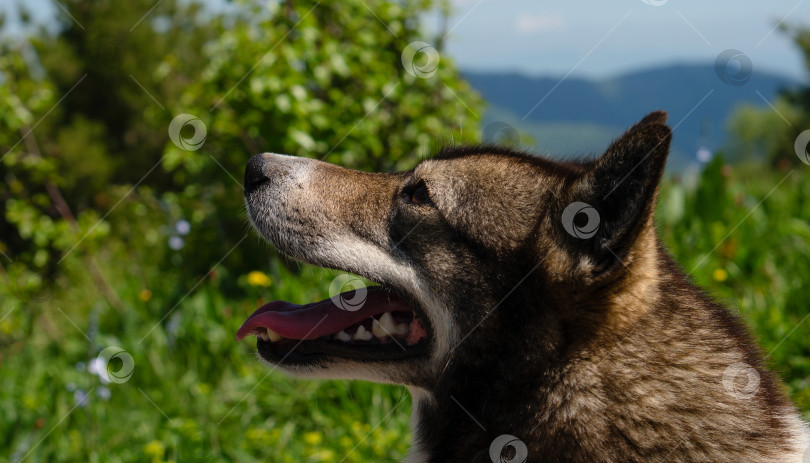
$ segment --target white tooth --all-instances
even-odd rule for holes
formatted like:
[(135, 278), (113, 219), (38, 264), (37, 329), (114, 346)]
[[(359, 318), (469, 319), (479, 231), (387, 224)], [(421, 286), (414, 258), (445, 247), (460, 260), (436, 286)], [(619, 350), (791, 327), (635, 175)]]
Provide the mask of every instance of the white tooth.
[(381, 324), (378, 320), (374, 319), (372, 323), (372, 331), (373, 335), (377, 337), (378, 339), (382, 339), (389, 335), (388, 334), (385, 329), (381, 326)]
[(348, 342), (352, 340), (352, 336), (343, 330), (342, 330), (337, 333), (334, 336), (335, 339), (345, 342)]
[(255, 334), (255, 335), (257, 338), (265, 342), (269, 340), (269, 338), (265, 331), (260, 331)]
[(272, 342), (278, 342), (285, 338), (282, 337), (282, 336), (275, 332), (269, 329), (267, 329), (266, 339), (264, 340), (268, 340), (268, 339)]
[(409, 334), (409, 325), (406, 323), (401, 323), (397, 325), (395, 329), (392, 333), (400, 336), (404, 336)]
[(380, 317), (379, 322), (381, 326), (387, 333), (392, 335), (395, 334), (397, 328), (393, 318), (390, 312), (386, 312)]
[(361, 340), (366, 341), (371, 340), (373, 336), (372, 333), (365, 329), (363, 325), (360, 325), (353, 337), (354, 340)]

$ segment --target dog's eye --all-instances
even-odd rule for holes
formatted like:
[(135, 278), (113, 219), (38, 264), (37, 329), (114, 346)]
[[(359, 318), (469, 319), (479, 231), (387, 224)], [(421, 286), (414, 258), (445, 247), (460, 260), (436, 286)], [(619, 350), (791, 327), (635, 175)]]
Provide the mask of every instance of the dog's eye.
[(424, 182), (420, 181), (420, 182), (410, 188), (406, 189), (403, 193), (404, 199), (409, 203), (416, 205), (423, 205), (430, 204), (431, 201), (427, 187)]

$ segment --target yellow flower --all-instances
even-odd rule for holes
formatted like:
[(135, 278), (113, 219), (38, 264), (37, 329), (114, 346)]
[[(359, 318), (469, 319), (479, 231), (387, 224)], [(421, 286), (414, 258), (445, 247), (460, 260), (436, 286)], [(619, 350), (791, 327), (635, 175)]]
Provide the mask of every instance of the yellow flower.
[(153, 440), (144, 446), (144, 453), (148, 456), (155, 460), (161, 459), (164, 455), (165, 451), (165, 447), (161, 441)]
[(319, 445), (322, 441), (322, 433), (315, 431), (305, 433), (303, 437), (305, 442), (310, 445)]
[(269, 276), (264, 273), (260, 271), (252, 271), (248, 273), (247, 278), (248, 283), (252, 286), (257, 286), (268, 287), (271, 285), (272, 281)]
[(363, 423), (359, 422), (360, 421), (356, 421), (351, 424), (351, 430), (356, 434), (362, 435), (363, 431)]
[(332, 462), (336, 461), (336, 455), (334, 451), (330, 449), (322, 449), (310, 456), (313, 461), (326, 462)]
[(139, 293), (139, 299), (145, 302), (151, 300), (152, 296), (152, 292), (148, 289), (142, 289)]
[(725, 281), (728, 277), (728, 273), (724, 269), (718, 268), (713, 273), (713, 277), (716, 281), (721, 282)]
[(36, 410), (41, 402), (34, 396), (29, 394), (25, 394), (23, 397), (23, 405), (28, 409), (32, 410)]
[(271, 432), (263, 428), (249, 428), (246, 433), (247, 439), (253, 443), (255, 447), (265, 446), (269, 445), (273, 443), (273, 436)]

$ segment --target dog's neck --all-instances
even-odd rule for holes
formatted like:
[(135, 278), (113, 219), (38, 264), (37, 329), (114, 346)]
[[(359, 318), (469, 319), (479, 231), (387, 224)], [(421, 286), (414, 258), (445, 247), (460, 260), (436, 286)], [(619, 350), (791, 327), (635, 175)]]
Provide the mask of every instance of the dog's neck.
[[(446, 461), (478, 461), (479, 456), (488, 455), (493, 440), (502, 435), (519, 435), (528, 440), (535, 431), (538, 416), (528, 411), (538, 411), (538, 407), (547, 410), (553, 409), (548, 404), (537, 402), (537, 396), (527, 399), (526, 395), (545, 389), (532, 381), (522, 384), (523, 390), (519, 390), (519, 375), (510, 380), (505, 378), (503, 372), (494, 372), (486, 377), (482, 371), (476, 371), (458, 381), (448, 381), (440, 386), (438, 392), (413, 387), (409, 388), (412, 398), (411, 428), (413, 436), (411, 449), (405, 463), (422, 463)], [(458, 375), (448, 371), (448, 377), (459, 379)], [(495, 377), (501, 377), (502, 383), (495, 384)], [(548, 416), (549, 411), (540, 413)], [(465, 459), (474, 456), (475, 460)]]
[[(573, 359), (568, 356), (573, 352), (560, 353), (550, 346), (565, 346), (572, 342), (559, 334), (559, 329), (535, 330), (532, 339), (509, 339), (508, 345), (490, 346), (497, 351), (498, 358), (490, 362), (458, 364), (450, 359), (444, 366), (439, 383), (430, 389), (409, 387), (413, 402), (411, 420), (413, 443), (406, 462), (415, 463), (441, 461), (459, 454), (487, 454), (493, 441), (502, 434), (530, 439), (543, 431), (541, 423), (555, 423), (568, 394), (585, 390), (589, 386), (570, 382), (566, 368), (573, 361), (590, 362), (589, 348), (578, 347)], [(641, 240), (653, 252), (643, 253), (630, 250), (625, 263), (625, 270), (631, 276), (614, 286), (612, 293), (598, 296), (607, 298), (610, 306), (622, 308), (615, 313), (602, 313), (592, 325), (600, 329), (590, 333), (588, 344), (602, 344), (602, 328), (613, 334), (630, 331), (635, 322), (646, 313), (657, 297), (658, 273), (655, 262), (658, 247), (654, 232), (644, 234)], [(467, 353), (467, 358), (484, 359), (496, 354), (493, 350)], [(564, 321), (538, 318), (535, 322), (540, 326), (565, 325)], [(579, 317), (578, 324), (582, 326), (583, 319)], [(537, 287), (529, 283), (526, 288)], [(584, 415), (575, 418), (587, 419)]]
[[(706, 452), (690, 454), (695, 459), (722, 460), (731, 448), (743, 455), (759, 455), (748, 462), (787, 461), (776, 457), (794, 454), (792, 441), (801, 427), (791, 406), (782, 399), (776, 382), (762, 370), (760, 389), (775, 402), (766, 408), (758, 401), (737, 397), (725, 390), (722, 384), (723, 368), (706, 371), (705, 365), (733, 363), (747, 349), (753, 349), (749, 340), (742, 335), (730, 340), (720, 329), (738, 330), (737, 320), (728, 321), (729, 328), (711, 327), (719, 309), (710, 302), (697, 299), (689, 282), (672, 267), (669, 271), (673, 276), (655, 285), (632, 286), (636, 297), (618, 295), (616, 303), (638, 312), (631, 317), (615, 319), (611, 337), (598, 331), (588, 345), (568, 351), (561, 359), (539, 354), (533, 357), (515, 338), (468, 352), (463, 364), (453, 362), (431, 389), (411, 388), (413, 444), (408, 463), (451, 461), (489, 461), (493, 441), (506, 434), (524, 440), (532, 456), (549, 461), (592, 461), (599, 456), (613, 455), (613, 461), (643, 461), (651, 455), (662, 456), (672, 450), (663, 444), (699, 443)], [(757, 422), (769, 423), (755, 440), (746, 438), (747, 425), (736, 418), (741, 414), (752, 416)], [(686, 369), (678, 349), (655, 349), (660, 345), (689, 345), (693, 360)], [(708, 416), (705, 411), (719, 404), (724, 406)], [(649, 430), (668, 430), (664, 435)], [(678, 364), (681, 370), (665, 367)]]

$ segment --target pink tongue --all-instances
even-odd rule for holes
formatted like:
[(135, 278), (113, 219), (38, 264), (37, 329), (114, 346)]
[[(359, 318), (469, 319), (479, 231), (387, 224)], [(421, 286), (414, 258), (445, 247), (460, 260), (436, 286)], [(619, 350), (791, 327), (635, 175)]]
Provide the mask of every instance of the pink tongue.
[(367, 288), (367, 293), (364, 300), (356, 293), (352, 295), (345, 293), (335, 298), (344, 308), (336, 305), (331, 298), (318, 302), (305, 305), (297, 305), (282, 301), (270, 302), (256, 310), (237, 331), (236, 337), (238, 342), (258, 328), (268, 328), (286, 338), (310, 340), (336, 333), (343, 329), (360, 322), (372, 316), (392, 311), (412, 312), (406, 303), (389, 292), (376, 286)]

